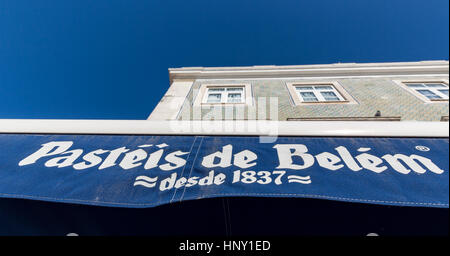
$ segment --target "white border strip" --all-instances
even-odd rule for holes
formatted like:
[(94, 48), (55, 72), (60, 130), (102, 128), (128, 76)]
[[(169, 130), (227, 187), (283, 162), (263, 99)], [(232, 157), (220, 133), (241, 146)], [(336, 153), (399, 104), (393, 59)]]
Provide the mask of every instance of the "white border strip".
[(326, 80), (327, 79), (341, 79), (346, 78), (344, 79), (361, 78), (388, 78), (397, 79), (417, 77), (421, 79), (429, 77), (434, 78), (444, 77), (446, 80), (449, 76), (449, 74), (435, 73), (437, 74), (418, 74), (396, 75), (389, 74), (385, 75), (357, 75), (359, 76), (354, 75), (348, 76), (350, 75), (332, 76), (294, 76), (266, 77), (234, 78), (199, 78), (195, 80), (198, 82), (203, 82), (208, 81), (206, 82), (223, 81), (242, 81), (275, 80), (287, 80), (291, 81), (298, 80), (305, 81), (322, 79)]
[(253, 121), (160, 121), (134, 120), (59, 120), (37, 119), (0, 119), (0, 133), (10, 133), (19, 134), (23, 133), (38, 134), (100, 134), (155, 135), (226, 135), (257, 136), (344, 136), (357, 137), (361, 136), (370, 137), (449, 137), (449, 122), (426, 122), (404, 121), (397, 122), (371, 121), (267, 121), (263, 120)]
[(375, 66), (361, 65), (356, 64), (348, 66), (342, 65), (304, 66), (284, 66), (258, 67), (212, 68), (169, 68), (169, 75), (170, 81), (177, 79), (221, 79), (232, 78), (236, 79), (247, 78), (255, 78), (291, 76), (305, 77), (312, 76), (319, 76), (342, 75), (346, 76), (375, 75), (412, 75), (436, 73), (444, 74), (448, 74), (449, 70), (448, 62), (443, 61), (432, 63), (402, 63), (403, 66), (379, 64)]

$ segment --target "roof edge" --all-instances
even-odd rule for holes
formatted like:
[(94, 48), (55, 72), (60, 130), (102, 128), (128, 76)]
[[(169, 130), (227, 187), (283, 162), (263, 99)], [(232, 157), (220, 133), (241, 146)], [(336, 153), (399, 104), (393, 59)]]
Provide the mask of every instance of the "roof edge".
[(306, 65), (283, 65), (279, 66), (273, 65), (230, 67), (193, 67), (169, 68), (169, 77), (171, 82), (175, 79), (211, 79), (244, 78), (258, 78), (281, 77), (299, 77), (340, 75), (338, 76), (371, 75), (387, 75), (424, 74), (449, 74), (449, 61), (445, 60), (433, 60), (431, 61), (404, 62), (368, 63), (342, 63), (328, 64)]

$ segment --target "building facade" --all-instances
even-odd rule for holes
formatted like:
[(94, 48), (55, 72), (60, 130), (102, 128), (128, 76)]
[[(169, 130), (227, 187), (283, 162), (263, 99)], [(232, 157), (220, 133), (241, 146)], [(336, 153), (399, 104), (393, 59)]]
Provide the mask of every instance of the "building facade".
[(177, 68), (169, 69), (170, 87), (158, 105), (150, 115), (148, 120), (265, 120), (288, 121), (330, 121), (334, 120), (347, 121), (448, 121), (449, 109), (448, 103), (449, 69), (449, 61), (423, 61), (417, 62), (350, 64), (309, 65), (295, 66), (269, 66), (206, 68)]
[(42, 120), (0, 119), (0, 208), (2, 212), (0, 235), (195, 235), (199, 236), (292, 235), (448, 235), (449, 180), (448, 105), (449, 68), (447, 60), (404, 63), (344, 64), (296, 66), (270, 66), (227, 68), (170, 68), (170, 88), (147, 120)]

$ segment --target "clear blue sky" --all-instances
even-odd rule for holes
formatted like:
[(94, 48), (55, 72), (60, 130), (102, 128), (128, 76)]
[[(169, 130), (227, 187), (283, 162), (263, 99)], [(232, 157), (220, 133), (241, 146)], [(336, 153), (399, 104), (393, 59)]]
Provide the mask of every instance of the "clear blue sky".
[(0, 0), (0, 118), (123, 119), (146, 119), (168, 87), (168, 67), (320, 64), (342, 62), (379, 62), (433, 60), (449, 60), (449, 1), (425, 0), (380, 0), (276, 1), (257, 0), (253, 1), (238, 0), (172, 1), (62, 0)]

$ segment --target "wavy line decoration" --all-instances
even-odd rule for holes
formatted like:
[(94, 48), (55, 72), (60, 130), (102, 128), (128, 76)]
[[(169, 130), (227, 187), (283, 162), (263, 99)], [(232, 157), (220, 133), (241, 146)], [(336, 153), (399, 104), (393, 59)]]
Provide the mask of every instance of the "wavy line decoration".
[(296, 183), (307, 184), (311, 184), (312, 180), (311, 182), (310, 176), (301, 176), (293, 175), (289, 175), (288, 178), (288, 183)]
[(149, 188), (155, 187), (156, 183), (156, 182), (158, 179), (158, 177), (154, 177), (154, 178), (146, 176), (138, 176), (135, 180), (133, 186), (143, 186)]

